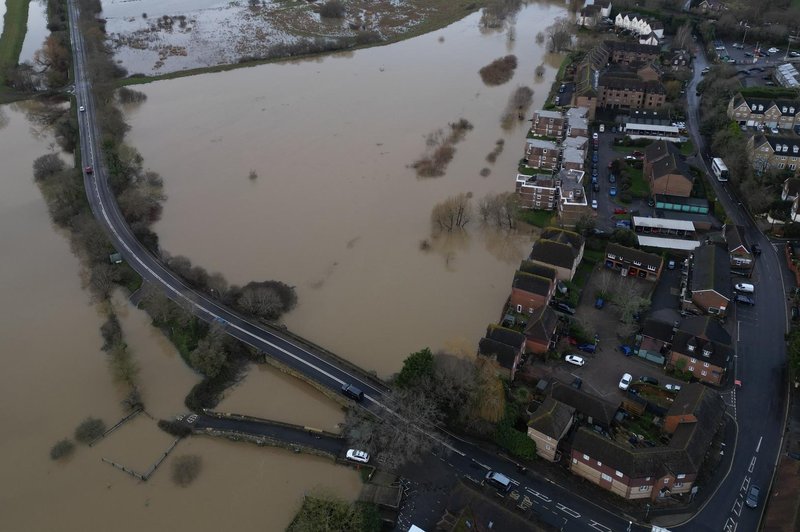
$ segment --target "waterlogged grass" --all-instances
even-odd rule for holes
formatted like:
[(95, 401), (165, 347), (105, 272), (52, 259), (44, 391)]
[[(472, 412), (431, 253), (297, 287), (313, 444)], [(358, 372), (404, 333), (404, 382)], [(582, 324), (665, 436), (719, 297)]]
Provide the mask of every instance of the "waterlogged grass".
[(6, 72), (11, 68), (15, 67), (19, 58), (24, 41), (27, 28), (27, 24), (28, 12), (30, 0), (5, 0), (6, 8), (2, 35), (0, 35), (0, 92), (5, 92), (9, 90), (6, 86)]
[[(380, 45), (390, 44), (435, 31), (451, 24), (480, 9), (486, 4), (488, 0), (409, 0), (409, 3), (414, 5), (417, 10), (425, 12), (424, 19), (404, 32), (392, 34), (385, 40), (374, 43), (359, 45), (338, 50), (332, 50), (300, 56), (292, 56), (292, 60), (298, 57), (313, 57), (322, 56), (341, 51), (348, 51)], [(248, 67), (283, 61), (288, 57), (263, 59), (197, 68), (167, 73), (155, 76), (138, 76), (119, 80), (117, 86), (124, 86), (148, 83), (154, 81), (173, 79), (207, 73), (223, 72), (244, 67)]]

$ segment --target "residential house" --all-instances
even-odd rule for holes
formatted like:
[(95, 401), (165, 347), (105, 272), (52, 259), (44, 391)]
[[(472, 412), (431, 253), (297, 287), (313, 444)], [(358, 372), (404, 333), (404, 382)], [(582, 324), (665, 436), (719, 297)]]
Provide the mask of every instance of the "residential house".
[(647, 360), (663, 366), (669, 353), (678, 322), (671, 323), (651, 318), (647, 318), (643, 323), (641, 332), (637, 335), (635, 352), (638, 356)]
[(532, 125), (530, 131), (534, 136), (548, 137), (560, 139), (564, 136), (566, 128), (566, 119), (562, 113), (556, 111), (542, 110), (538, 110), (533, 114)]
[(644, 150), (643, 165), (644, 176), (650, 175), (654, 163), (669, 155), (673, 155), (680, 156), (680, 151), (673, 143), (662, 140), (651, 142)]
[(574, 419), (575, 409), (548, 396), (543, 402), (533, 413), (528, 422), (527, 436), (535, 441), (537, 455), (551, 462), (558, 461), (558, 445), (570, 429)]
[(796, 137), (781, 137), (758, 134), (749, 138), (747, 142), (747, 148), (751, 163), (757, 171), (762, 172), (772, 169), (782, 170), (787, 169), (796, 173), (800, 162), (800, 139)]
[(557, 188), (557, 180), (551, 175), (541, 175), (543, 174), (532, 175), (518, 174), (516, 178), (516, 191), (520, 198), (520, 207), (525, 209), (548, 210), (554, 210), (556, 207), (556, 203), (558, 195)]
[(602, 430), (608, 432), (614, 423), (615, 417), (621, 406), (621, 400), (611, 401), (607, 400), (558, 382), (554, 382), (551, 388), (550, 397), (575, 409), (576, 419), (588, 425), (597, 427)]
[(558, 336), (557, 335), (559, 319), (557, 314), (548, 306), (537, 308), (529, 317), (524, 332), (526, 340), (525, 349), (527, 353), (543, 354), (555, 348)]
[(599, 21), (610, 16), (612, 7), (610, 0), (599, 0), (594, 2), (589, 2), (581, 9), (576, 18), (576, 22), (579, 26), (586, 27), (595, 27)]
[(664, 195), (682, 197), (686, 198), (690, 197), (694, 186), (694, 181), (691, 175), (688, 167), (683, 158), (680, 154), (669, 153), (653, 163), (647, 176), (650, 184), (650, 189), (652, 194)]
[(543, 170), (557, 170), (560, 156), (560, 148), (555, 142), (546, 140), (534, 139), (527, 139), (526, 146), (527, 146), (525, 156), (528, 166), (532, 168), (537, 168)]
[(589, 123), (587, 117), (589, 113), (589, 109), (585, 107), (572, 107), (566, 113), (567, 121), (568, 123), (567, 136), (571, 138), (589, 138)]
[(800, 87), (800, 72), (792, 63), (786, 63), (776, 66), (774, 73), (775, 79), (781, 86), (794, 89)]
[(557, 274), (556, 270), (550, 267), (535, 263), (524, 259), (520, 264), (518, 271), (546, 278), (552, 282), (555, 285), (557, 281)]
[(563, 168), (558, 172), (559, 186), (558, 215), (560, 223), (566, 227), (573, 227), (577, 224), (579, 220), (585, 216), (592, 216), (594, 213), (590, 207), (585, 189), (583, 184), (584, 172), (570, 168)]
[(585, 240), (582, 236), (574, 232), (553, 227), (549, 227), (543, 231), (539, 240), (534, 243), (529, 259), (532, 262), (556, 269), (558, 280), (567, 281), (571, 280), (583, 256)]
[(683, 319), (675, 333), (667, 363), (668, 367), (680, 369), (692, 373), (699, 381), (719, 386), (733, 357), (733, 350), (730, 336), (717, 319), (710, 316), (695, 316)]
[(602, 108), (619, 109), (659, 109), (666, 103), (666, 90), (659, 80), (646, 81), (639, 78), (636, 73), (619, 69), (609, 71), (601, 73), (597, 84), (598, 98), (597, 106)]
[(584, 136), (570, 136), (565, 139), (562, 143), (563, 149), (572, 148), (586, 152), (588, 145), (588, 137)]
[[(523, 341), (521, 345), (510, 345), (505, 338), (511, 337), (510, 333), (515, 333), (515, 331), (497, 326), (495, 329), (506, 329), (500, 333), (495, 333), (492, 338), (487, 337), (482, 338), (479, 342), (478, 355), (494, 361), (497, 374), (506, 379), (513, 381), (517, 369), (520, 363), (524, 348), (525, 342)], [(497, 337), (503, 337), (502, 341), (497, 339)]]
[(703, 0), (698, 4), (698, 8), (706, 12), (719, 12), (723, 10), (727, 9), (727, 7), (722, 0)]
[(723, 227), (723, 235), (728, 247), (728, 251), (730, 258), (730, 268), (743, 272), (751, 272), (755, 264), (755, 257), (745, 237), (745, 230), (743, 226), (732, 224), (725, 224)]
[(789, 178), (784, 181), (781, 194), (781, 199), (784, 201), (793, 201), (797, 198), (800, 193), (800, 178)]
[(730, 98), (726, 114), (741, 125), (752, 126), (762, 125), (769, 128), (776, 127), (780, 129), (791, 129), (795, 126), (800, 124), (800, 100), (794, 99), (780, 99), (758, 98), (747, 96), (738, 93)]
[(619, 64), (627, 65), (645, 62), (650, 62), (658, 60), (660, 56), (660, 51), (658, 46), (633, 43), (626, 41), (605, 41), (604, 45), (608, 51), (608, 62)]
[(647, 139), (659, 141), (668, 141), (672, 143), (681, 142), (685, 140), (679, 127), (674, 125), (668, 115), (659, 113), (658, 111), (636, 109), (629, 112), (627, 116), (623, 117), (625, 135), (633, 139)]
[(586, 153), (582, 150), (571, 147), (565, 147), (563, 151), (561, 167), (564, 169), (570, 170), (583, 171)]
[(680, 50), (675, 50), (669, 60), (669, 63), (672, 70), (679, 70), (689, 68), (691, 67), (692, 58), (692, 54), (687, 50), (682, 49)]
[(512, 284), (512, 291), (510, 301), (511, 306), (519, 313), (532, 313), (537, 309), (548, 304), (555, 292), (555, 284), (552, 280), (545, 277), (520, 271), (517, 271), (514, 276)]
[(730, 260), (726, 250), (716, 244), (704, 244), (696, 248), (691, 256), (690, 263), (687, 293), (684, 298), (684, 303), (688, 298), (691, 305), (709, 314), (725, 315), (731, 299), (730, 274)]
[(663, 74), (661, 67), (653, 62), (646, 62), (636, 67), (635, 74), (641, 81), (659, 81)]
[(660, 277), (663, 266), (663, 259), (661, 256), (613, 243), (608, 243), (606, 250), (606, 255), (605, 266), (614, 270), (620, 271), (622, 276), (636, 277), (650, 281), (657, 281)]
[(687, 417), (675, 427), (668, 445), (651, 447), (634, 447), (627, 443), (620, 443), (596, 432), (582, 427), (576, 432), (572, 442), (570, 468), (572, 472), (625, 499), (649, 499), (653, 501), (673, 495), (690, 492), (696, 480), (714, 436), (720, 427), (725, 407), (720, 395), (709, 389), (701, 390), (699, 399), (693, 401), (683, 398), (699, 393), (694, 386), (690, 385), (679, 392), (674, 403), (693, 405), (692, 416), (693, 420)]

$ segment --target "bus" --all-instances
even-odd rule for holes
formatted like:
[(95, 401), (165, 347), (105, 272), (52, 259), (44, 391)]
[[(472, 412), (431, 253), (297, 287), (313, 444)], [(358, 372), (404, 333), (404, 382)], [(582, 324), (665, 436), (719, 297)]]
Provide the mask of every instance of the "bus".
[(712, 171), (716, 177), (720, 182), (724, 182), (728, 181), (729, 177), (729, 172), (727, 167), (724, 162), (721, 158), (714, 158), (712, 162)]

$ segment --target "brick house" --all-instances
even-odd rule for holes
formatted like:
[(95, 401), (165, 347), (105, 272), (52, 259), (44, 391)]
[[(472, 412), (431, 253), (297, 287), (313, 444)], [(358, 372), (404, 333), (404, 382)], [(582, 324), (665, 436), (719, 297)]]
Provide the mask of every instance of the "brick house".
[(635, 72), (626, 72), (619, 70), (601, 73), (598, 83), (598, 107), (614, 109), (659, 109), (666, 103), (666, 90), (659, 80), (646, 81), (639, 78)]
[(755, 265), (755, 257), (745, 237), (743, 226), (732, 224), (725, 224), (723, 227), (723, 235), (728, 248), (731, 268), (744, 273), (750, 273)]
[(739, 93), (731, 97), (727, 110), (728, 117), (742, 125), (750, 126), (763, 125), (770, 128), (774, 127), (790, 130), (796, 125), (800, 125), (800, 100), (770, 99), (746, 97)]
[(621, 404), (619, 400), (612, 402), (567, 385), (555, 381), (551, 386), (550, 396), (556, 400), (575, 409), (575, 418), (584, 424), (598, 427), (604, 431), (609, 431), (614, 423), (615, 417), (620, 408)]
[(535, 441), (537, 455), (551, 462), (558, 461), (558, 445), (570, 429), (574, 419), (575, 409), (548, 396), (529, 418), (527, 431), (528, 437)]
[(782, 170), (787, 169), (796, 173), (800, 162), (800, 141), (795, 137), (782, 137), (758, 134), (749, 138), (746, 145), (751, 164), (756, 171), (763, 172), (772, 169)]
[(557, 170), (560, 156), (560, 147), (555, 142), (537, 139), (527, 139), (525, 158), (529, 167), (545, 170)]
[(608, 62), (626, 65), (637, 63), (657, 61), (660, 56), (660, 51), (658, 46), (650, 45), (646, 45), (625, 41), (605, 41), (603, 45), (608, 49)]
[(576, 432), (572, 442), (570, 468), (572, 472), (625, 499), (649, 499), (653, 501), (673, 495), (690, 492), (700, 470), (709, 447), (720, 426), (725, 404), (717, 393), (709, 389), (702, 390), (698, 400), (691, 400), (698, 391), (691, 385), (687, 385), (676, 397), (675, 404), (693, 404), (692, 419), (686, 417), (676, 425), (667, 446), (633, 447), (628, 443), (620, 443), (596, 432), (582, 427)]
[(540, 238), (533, 246), (529, 259), (532, 262), (555, 269), (558, 279), (564, 281), (571, 280), (583, 256), (585, 242), (582, 236), (573, 232), (551, 227), (545, 229)]
[(627, 247), (614, 243), (608, 243), (606, 251), (605, 267), (622, 272), (623, 276), (637, 277), (650, 281), (657, 281), (660, 277), (663, 266), (663, 259), (661, 256), (649, 253), (636, 249)]
[(557, 332), (559, 320), (557, 315), (548, 305), (534, 310), (534, 311), (529, 317), (524, 332), (525, 340), (525, 350), (529, 353), (542, 354), (546, 353), (555, 347), (557, 338)]
[(694, 185), (694, 181), (690, 174), (688, 167), (680, 154), (668, 153), (651, 164), (650, 171), (647, 177), (650, 183), (650, 189), (652, 194), (656, 194), (674, 196), (687, 198), (691, 196), (692, 190)]
[(567, 136), (573, 138), (589, 138), (589, 125), (588, 118), (589, 110), (585, 107), (573, 107), (566, 112), (567, 124)]
[(517, 174), (516, 181), (516, 191), (520, 198), (520, 207), (525, 209), (546, 210), (555, 210), (558, 193), (557, 192), (557, 180), (551, 175), (547, 175), (539, 174), (530, 176), (523, 174)]
[(676, 368), (691, 372), (701, 382), (719, 386), (733, 357), (733, 349), (731, 343), (731, 337), (717, 320), (709, 316), (695, 316), (684, 319), (679, 325), (672, 341), (671, 350), (667, 360), (667, 367)]
[(571, 147), (565, 147), (563, 151), (561, 168), (569, 170), (583, 171), (586, 155), (584, 151)]
[(487, 336), (479, 340), (478, 355), (495, 361), (497, 374), (506, 379), (513, 381), (523, 353), (525, 344), (525, 336), (513, 330), (498, 326), (490, 326), (487, 330)]
[(651, 173), (653, 164), (665, 157), (671, 155), (680, 155), (680, 151), (674, 144), (674, 143), (663, 140), (658, 140), (651, 143), (644, 149), (643, 166), (644, 175), (647, 176)]
[[(696, 248), (691, 256), (689, 273), (688, 288), (690, 303), (706, 313), (724, 316), (731, 300), (731, 291), (729, 278), (730, 274), (730, 262), (727, 250), (715, 244), (704, 244)], [(684, 297), (684, 302), (688, 298)]]
[(662, 366), (666, 363), (667, 357), (670, 351), (675, 332), (677, 331), (678, 322), (672, 323), (650, 318), (647, 318), (642, 325), (642, 329), (636, 338), (635, 352), (639, 357)]
[(555, 290), (555, 284), (548, 278), (524, 272), (517, 271), (514, 276), (512, 284), (512, 292), (510, 298), (510, 304), (520, 313), (533, 313), (534, 310), (547, 305), (554, 294)]
[(534, 136), (548, 137), (562, 139), (565, 133), (567, 121), (563, 114), (557, 111), (543, 110), (538, 110), (533, 114), (532, 125), (530, 131)]
[(524, 259), (520, 264), (518, 271), (546, 278), (555, 286), (557, 279), (557, 272), (551, 267), (534, 263)]

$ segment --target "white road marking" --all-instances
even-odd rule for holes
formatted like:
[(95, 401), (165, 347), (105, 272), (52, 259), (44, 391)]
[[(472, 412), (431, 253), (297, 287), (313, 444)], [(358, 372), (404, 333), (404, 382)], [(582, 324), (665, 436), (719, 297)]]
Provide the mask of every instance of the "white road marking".
[(757, 459), (754, 455), (751, 460), (751, 461), (750, 465), (748, 469), (748, 473), (753, 473), (754, 467)]
[(750, 481), (750, 477), (748, 476), (746, 476), (743, 481), (741, 486), (740, 491), (744, 492), (745, 491), (748, 489)]
[(756, 448), (755, 452), (758, 453), (760, 449), (761, 444), (763, 439), (763, 436), (759, 438), (759, 441)]
[(540, 499), (547, 503), (553, 502), (551, 501), (553, 500), (549, 498), (544, 495), (543, 495), (536, 491), (529, 488), (525, 488), (527, 492)]
[(576, 519), (581, 517), (581, 514), (567, 507), (560, 503), (556, 503), (556, 508)]
[(613, 532), (612, 529), (593, 520), (590, 520), (589, 525), (590, 526), (596, 530), (600, 531), (601, 532)]
[(734, 520), (732, 518), (728, 518), (726, 522), (723, 530), (726, 532), (735, 532), (738, 526), (738, 523)]
[(732, 511), (737, 517), (739, 517), (743, 506), (742, 500), (741, 499), (737, 499), (733, 506)]

